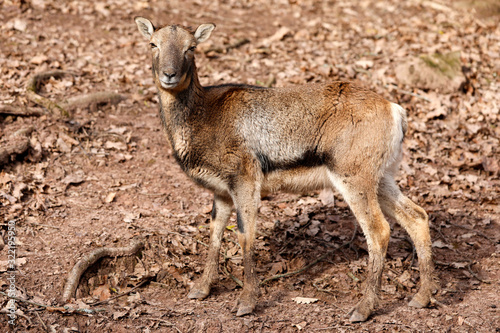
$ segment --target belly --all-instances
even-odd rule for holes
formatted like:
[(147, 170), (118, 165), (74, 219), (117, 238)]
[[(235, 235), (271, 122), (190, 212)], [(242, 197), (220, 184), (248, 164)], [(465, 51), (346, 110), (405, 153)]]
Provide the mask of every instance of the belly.
[(301, 167), (288, 170), (277, 170), (266, 174), (262, 187), (262, 191), (263, 195), (270, 193), (277, 192), (304, 193), (328, 187), (332, 187), (331, 182), (328, 178), (327, 168), (323, 165), (318, 167)]

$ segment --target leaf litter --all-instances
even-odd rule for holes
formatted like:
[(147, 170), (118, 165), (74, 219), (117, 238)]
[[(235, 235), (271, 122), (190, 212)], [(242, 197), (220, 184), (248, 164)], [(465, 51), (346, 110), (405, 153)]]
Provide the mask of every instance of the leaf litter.
[[(60, 330), (78, 327), (99, 332), (107, 329), (205, 331), (219, 326), (226, 330), (268, 331), (327, 329), (357, 330), (346, 322), (343, 310), (355, 305), (366, 271), (367, 255), (364, 237), (357, 232), (349, 246), (297, 275), (273, 280), (263, 287), (262, 311), (244, 321), (222, 316), (239, 294), (239, 286), (221, 271), (214, 295), (202, 302), (186, 301), (185, 294), (201, 273), (209, 241), (211, 194), (193, 185), (176, 165), (163, 138), (147, 50), (137, 33), (132, 18), (137, 15), (153, 17), (158, 24), (173, 22), (195, 26), (208, 20), (217, 23), (217, 31), (197, 55), (202, 84), (244, 83), (278, 87), (340, 79), (359, 82), (408, 109), (409, 125), (399, 183), (405, 192), (429, 212), (435, 261), (442, 288), (434, 297), (447, 307), (421, 310), (406, 309), (406, 299), (416, 292), (418, 277), (413, 247), (400, 227), (394, 227), (382, 287), (381, 307), (387, 306), (385, 294), (396, 295), (399, 299), (389, 313), (381, 313), (362, 327), (368, 330), (428, 330), (493, 331), (500, 326), (496, 312), (496, 288), (482, 281), (499, 279), (499, 197), (500, 37), (498, 8), (494, 1), (473, 2), (431, 1), (340, 1), (333, 4), (304, 0), (269, 3), (262, 0), (244, 3), (234, 0), (220, 2), (188, 1), (163, 4), (158, 1), (132, 3), (119, 0), (59, 2), (58, 1), (4, 1), (1, 14), (0, 43), (2, 49), (0, 102), (28, 113), (28, 107), (42, 112), (25, 117), (0, 114), (0, 148), (20, 139), (15, 133), (27, 133), (27, 149), (12, 155), (0, 167), (0, 216), (4, 221), (16, 220), (19, 269), (24, 273), (17, 282), (26, 297), (48, 305), (59, 295), (63, 278), (82, 254), (100, 246), (121, 246), (137, 234), (148, 240), (139, 260), (101, 260), (82, 284), (75, 305), (82, 309), (102, 292), (127, 291), (148, 272), (157, 278), (125, 299), (105, 305), (109, 313), (88, 317), (41, 311), (41, 321)], [(302, 196), (279, 194), (264, 199), (259, 210), (259, 235), (256, 243), (261, 279), (302, 269), (328, 251), (350, 240), (355, 222), (344, 201), (336, 192), (323, 191)], [(24, 88), (31, 74), (55, 70), (71, 70), (79, 74), (46, 80), (39, 94), (56, 101), (92, 91), (114, 91), (131, 97), (117, 104), (77, 107), (66, 120), (28, 101)], [(241, 256), (234, 231), (227, 229), (222, 247), (229, 273), (241, 278)], [(18, 308), (31, 322), (21, 317), (16, 323), (26, 331), (38, 331), (43, 325), (33, 313), (34, 306), (17, 300)], [(318, 301), (300, 309), (281, 300), (307, 294)], [(8, 282), (0, 275), (0, 285), (4, 291)], [(6, 221), (0, 232), (6, 240)], [(234, 215), (229, 225), (237, 225)], [(1, 298), (3, 309), (8, 298)]]

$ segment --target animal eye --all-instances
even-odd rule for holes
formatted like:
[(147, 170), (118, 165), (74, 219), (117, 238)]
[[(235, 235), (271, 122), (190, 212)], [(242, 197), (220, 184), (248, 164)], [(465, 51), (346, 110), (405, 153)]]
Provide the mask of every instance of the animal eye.
[(153, 43), (150, 43), (150, 45), (152, 49), (157, 48), (157, 45)]
[(196, 46), (192, 46), (187, 50), (194, 52), (196, 48)]

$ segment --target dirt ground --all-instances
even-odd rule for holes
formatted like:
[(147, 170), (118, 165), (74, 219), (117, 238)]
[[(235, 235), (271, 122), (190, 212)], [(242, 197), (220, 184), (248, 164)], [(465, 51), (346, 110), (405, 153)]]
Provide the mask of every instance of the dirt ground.
[[(0, 263), (0, 331), (27, 332), (311, 332), (499, 332), (500, 223), (499, 196), (500, 126), (500, 6), (497, 1), (412, 1), (216, 0), (129, 1), (121, 0), (86, 1), (26, 0), (0, 2), (0, 150), (15, 146), (0, 163)], [(366, 242), (347, 206), (337, 193), (319, 192), (300, 195), (278, 194), (263, 199), (260, 209), (257, 246), (259, 279), (265, 281), (255, 314), (239, 318), (231, 312), (241, 289), (229, 275), (241, 278), (241, 262), (233, 216), (226, 231), (221, 255), (220, 280), (206, 301), (187, 300), (186, 294), (193, 282), (200, 276), (207, 252), (212, 194), (190, 182), (175, 162), (161, 128), (156, 90), (153, 85), (148, 42), (141, 37), (132, 18), (141, 14), (159, 25), (175, 23), (191, 26), (213, 21), (217, 26), (210, 40), (199, 46), (196, 54), (201, 84), (245, 83), (269, 86), (287, 86), (332, 80), (348, 80), (360, 83), (408, 109), (409, 125), (399, 183), (404, 192), (429, 213), (436, 273), (441, 285), (430, 308), (414, 309), (406, 306), (418, 287), (418, 262), (407, 234), (395, 223), (389, 245), (379, 308), (366, 323), (350, 324), (346, 314), (360, 297), (367, 264)], [(136, 255), (102, 259), (85, 272), (74, 299), (63, 309), (60, 300), (68, 273), (81, 257), (97, 248), (127, 246), (137, 239), (144, 241), (144, 249)], [(63, 105), (68, 98), (90, 92), (116, 92), (126, 97), (119, 103), (94, 103), (76, 106), (63, 115), (58, 108), (42, 107), (32, 101), (26, 87), (34, 74), (54, 70), (66, 71), (37, 85), (38, 94)], [(9, 266), (8, 250), (15, 248), (16, 269)], [(17, 318), (9, 325), (9, 309), (14, 301)], [(17, 299), (8, 303), (7, 295), (14, 285)], [(309, 265), (326, 253), (332, 254), (314, 265)], [(8, 240), (15, 233), (15, 247)], [(444, 59), (443, 66), (431, 59)]]

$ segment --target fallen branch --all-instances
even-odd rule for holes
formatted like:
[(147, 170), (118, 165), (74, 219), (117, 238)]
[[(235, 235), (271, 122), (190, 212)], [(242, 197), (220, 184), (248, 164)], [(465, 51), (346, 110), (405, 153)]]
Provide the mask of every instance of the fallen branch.
[(68, 278), (63, 291), (62, 300), (65, 303), (74, 296), (80, 279), (84, 272), (92, 265), (100, 259), (105, 257), (129, 256), (138, 252), (145, 245), (140, 241), (136, 240), (126, 247), (115, 248), (105, 247), (96, 249), (79, 260), (72, 269), (68, 275)]
[(17, 142), (12, 143), (8, 143), (2, 147), (0, 149), (0, 165), (6, 164), (10, 161), (10, 157), (19, 155), (25, 152), (29, 147), (29, 139), (25, 137), (26, 138), (21, 138), (16, 141)]
[(27, 108), (17, 107), (13, 105), (1, 105), (0, 108), (0, 115), (7, 116), (29, 117), (30, 116), (40, 116), (44, 113), (40, 111), (33, 108)]
[(19, 155), (27, 151), (29, 147), (29, 140), (28, 136), (30, 135), (33, 130), (33, 126), (29, 126), (21, 129), (16, 132), (11, 136), (9, 141), (0, 148), (0, 165), (6, 164), (10, 161), (10, 157), (13, 156)]

